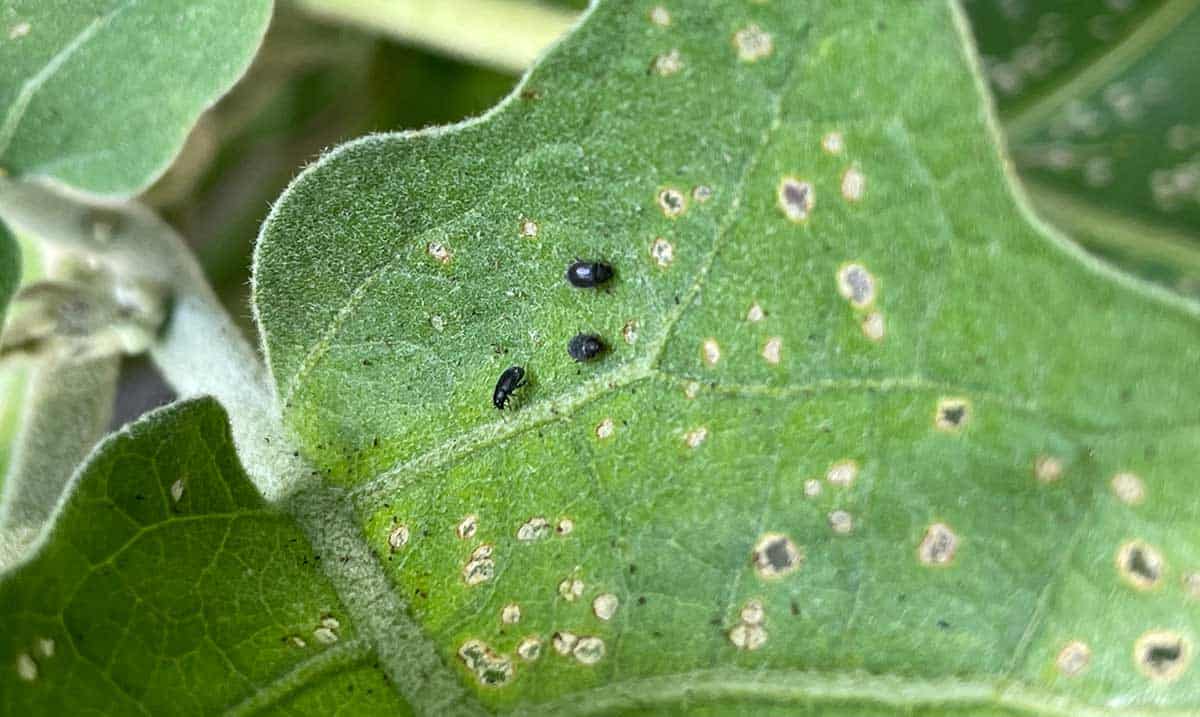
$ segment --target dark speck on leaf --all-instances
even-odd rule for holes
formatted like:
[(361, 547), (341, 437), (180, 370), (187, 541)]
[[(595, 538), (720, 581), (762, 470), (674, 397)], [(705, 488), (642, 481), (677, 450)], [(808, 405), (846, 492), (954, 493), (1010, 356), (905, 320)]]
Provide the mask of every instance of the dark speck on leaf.
[(944, 630), (950, 628), (950, 623), (943, 619), (939, 619), (937, 622), (937, 625), (939, 628)]
[(639, 596), (637, 600), (637, 605), (642, 605), (646, 604), (647, 600), (645, 596)]

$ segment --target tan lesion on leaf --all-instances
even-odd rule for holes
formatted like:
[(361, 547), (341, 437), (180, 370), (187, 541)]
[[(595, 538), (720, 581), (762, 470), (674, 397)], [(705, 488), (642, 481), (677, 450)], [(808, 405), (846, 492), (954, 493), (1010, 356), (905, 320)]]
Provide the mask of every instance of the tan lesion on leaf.
[(848, 262), (839, 267), (837, 275), (837, 285), (839, 294), (855, 308), (864, 309), (870, 307), (875, 301), (877, 292), (876, 281), (873, 275), (862, 264), (855, 262)]
[(1091, 649), (1085, 642), (1078, 640), (1072, 640), (1063, 647), (1055, 658), (1055, 665), (1058, 671), (1065, 676), (1072, 677), (1079, 675), (1089, 666), (1091, 659)]
[(459, 649), (458, 654), (459, 658), (476, 677), (480, 684), (489, 687), (500, 687), (511, 681), (514, 676), (514, 670), (512, 662), (508, 656), (494, 652), (490, 646), (480, 640), (474, 639), (466, 641)]
[(774, 50), (773, 36), (756, 24), (750, 24), (734, 33), (732, 40), (739, 59), (744, 62), (756, 62), (771, 55)]
[(882, 312), (874, 311), (868, 314), (863, 319), (861, 323), (861, 329), (864, 336), (868, 339), (877, 343), (882, 342), (885, 337), (886, 331), (886, 324)]
[(495, 576), (495, 563), (492, 557), (493, 547), (487, 543), (476, 548), (472, 553), (469, 560), (464, 566), (462, 571), (464, 582), (469, 586), (474, 586), (490, 580)]
[(918, 547), (918, 559), (924, 565), (934, 567), (946, 567), (952, 564), (957, 552), (960, 537), (945, 523), (938, 522), (930, 525), (927, 529)]
[(672, 20), (670, 12), (666, 7), (659, 5), (654, 7), (650, 10), (649, 17), (652, 23), (660, 27), (667, 27), (671, 25)]
[(672, 49), (669, 51), (655, 56), (651, 63), (651, 73), (664, 77), (670, 76), (676, 74), (682, 70), (684, 66), (684, 62), (678, 49)]
[(770, 337), (765, 343), (761, 352), (762, 357), (769, 365), (777, 365), (781, 362), (782, 344), (782, 337)]
[(1139, 590), (1151, 590), (1160, 585), (1166, 568), (1165, 560), (1159, 549), (1139, 539), (1127, 541), (1120, 546), (1116, 555), (1116, 564), (1119, 574), (1126, 583)]
[(1034, 475), (1038, 482), (1045, 484), (1055, 482), (1061, 478), (1064, 470), (1062, 460), (1050, 454), (1041, 454), (1035, 459), (1033, 471)]
[(728, 631), (727, 636), (731, 644), (738, 650), (753, 651), (759, 649), (766, 643), (768, 636), (764, 626), (765, 618), (765, 611), (761, 602), (756, 599), (751, 599), (744, 604), (739, 614), (739, 622)]
[(714, 337), (703, 340), (701, 347), (701, 355), (705, 364), (711, 367), (715, 367), (721, 359), (721, 351), (720, 346)]
[(456, 527), (455, 531), (458, 539), (465, 540), (474, 537), (478, 529), (478, 519), (476, 515), (470, 514), (463, 518)]
[(849, 487), (855, 480), (859, 472), (859, 466), (856, 460), (850, 459), (845, 459), (836, 462), (830, 466), (826, 473), (826, 479), (830, 484), (842, 487)]
[(1119, 472), (1112, 477), (1110, 484), (1114, 495), (1122, 502), (1128, 505), (1139, 505), (1144, 501), (1146, 492), (1144, 483), (1140, 477), (1130, 472)]
[(658, 236), (652, 243), (650, 247), (650, 256), (659, 267), (666, 268), (670, 266), (674, 260), (674, 245), (666, 239)]
[(657, 196), (657, 204), (665, 216), (673, 219), (683, 214), (687, 208), (687, 201), (685, 196), (682, 191), (669, 187), (660, 190)]
[(1190, 665), (1193, 654), (1192, 641), (1177, 631), (1159, 629), (1149, 631), (1140, 636), (1135, 643), (1133, 653), (1135, 665), (1144, 676), (1155, 682), (1164, 683), (1173, 682), (1183, 675)]
[(811, 212), (815, 203), (815, 193), (811, 183), (792, 176), (785, 176), (780, 181), (777, 188), (777, 202), (780, 209), (788, 220), (799, 223), (807, 219)]
[(841, 182), (841, 192), (844, 199), (851, 202), (856, 202), (862, 199), (865, 192), (866, 184), (866, 177), (858, 168), (852, 166), (844, 171)]

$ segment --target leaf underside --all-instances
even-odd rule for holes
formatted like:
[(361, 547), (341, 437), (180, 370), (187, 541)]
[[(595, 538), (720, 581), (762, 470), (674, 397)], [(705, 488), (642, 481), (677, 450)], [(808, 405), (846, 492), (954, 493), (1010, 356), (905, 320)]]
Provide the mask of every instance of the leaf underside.
[[(1197, 500), (1187, 481), (1200, 453), (1195, 386), (1200, 334), (1195, 305), (1165, 299), (1093, 262), (1031, 219), (1004, 173), (956, 8), (946, 2), (882, 3), (666, 3), (601, 2), (493, 114), (452, 129), (366, 138), (323, 157), (286, 191), (262, 231), (255, 266), (255, 308), (286, 420), (316, 472), (284, 507), (340, 554), (309, 573), (307, 546), (288, 520), (251, 497), (211, 403), (172, 409), (207, 432), (172, 430), (165, 413), (109, 444), (86, 472), (55, 530), (88, 530), (72, 547), (52, 534), (28, 571), (54, 566), (54, 580), (118, 580), (122, 573), (85, 570), (123, 528), (69, 518), (88, 487), (135, 512), (138, 481), (153, 480), (158, 510), (139, 521), (180, 528), (169, 499), (181, 465), (198, 485), (239, 485), (231, 504), (255, 516), (241, 544), (180, 530), (190, 583), (176, 588), (165, 545), (142, 592), (221, 602), (283, 584), (295, 597), (263, 596), (271, 617), (248, 605), (201, 613), (218, 646), (237, 643), (265, 661), (240, 694), (191, 705), (305, 712), (343, 703), (341, 679), (394, 688), (363, 709), (398, 710), (396, 693), (418, 713), (466, 711), (981, 715), (1190, 714), (1200, 707), (1195, 651), (1200, 561)], [(115, 631), (134, 601), (97, 599), (89, 613), (19, 575), (0, 584), (0, 605), (41, 597), (30, 616), (79, 615), (78, 629)], [(39, 635), (88, 649), (42, 616), (3, 641), (8, 666), (25, 650), (38, 669), (34, 681), (3, 677), (13, 705), (43, 698)], [(316, 630), (328, 613), (338, 620), (344, 659), (282, 652), (284, 638)], [(604, 290), (574, 290), (561, 276), (575, 257), (606, 259), (618, 274)], [(464, 701), (426, 690), (441, 677), (414, 669), (425, 639), (471, 699)], [(166, 469), (106, 468), (106, 455), (154, 453), (137, 441), (195, 459)], [(524, 365), (530, 378), (504, 413), (490, 405), (495, 379), (510, 365)], [(565, 343), (580, 330), (600, 334), (611, 349), (588, 365), (571, 361)], [(213, 570), (212, 597), (198, 556), (241, 558), (238, 571)], [(130, 652), (181, 655), (167, 635)], [(166, 615), (197, 612), (162, 598), (143, 602)], [(99, 667), (119, 692), (145, 681)], [(375, 576), (387, 580), (389, 599), (364, 598)], [(255, 580), (264, 563), (289, 575)], [(377, 560), (354, 558), (365, 542)]]
[(272, 0), (1, 0), (0, 5), (0, 170), (13, 177), (50, 179), (85, 192), (107, 196), (127, 196), (137, 193), (163, 172), (179, 150), (200, 113), (225, 92), (244, 71), (259, 44), (270, 17)]

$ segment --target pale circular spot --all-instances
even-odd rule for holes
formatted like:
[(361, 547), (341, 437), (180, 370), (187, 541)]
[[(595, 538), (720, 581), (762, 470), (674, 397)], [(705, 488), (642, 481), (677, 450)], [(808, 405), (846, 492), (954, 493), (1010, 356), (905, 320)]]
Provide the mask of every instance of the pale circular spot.
[(51, 638), (38, 638), (35, 642), (35, 651), (43, 658), (49, 659), (53, 657), (55, 653), (55, 641)]
[(603, 440), (612, 436), (616, 427), (611, 417), (606, 417), (595, 427), (595, 434), (598, 439)]
[(31, 29), (30, 23), (22, 21), (13, 25), (9, 32), (9, 40), (15, 40), (24, 37), (30, 33)]
[(335, 631), (340, 629), (340, 621), (338, 620), (332, 615), (323, 615), (320, 621), (321, 625), (331, 630)]
[(764, 345), (761, 354), (764, 360), (768, 363), (774, 365), (779, 364), (781, 360), (782, 340), (780, 337), (770, 337)]
[(520, 235), (527, 238), (532, 238), (537, 236), (539, 231), (538, 225), (534, 222), (530, 220), (523, 220), (520, 225)]
[(660, 5), (652, 8), (650, 12), (650, 19), (652, 23), (661, 27), (666, 27), (670, 25), (672, 20), (669, 11), (664, 7)]
[(767, 633), (761, 625), (739, 623), (730, 630), (728, 634), (729, 639), (736, 649), (751, 651), (761, 648), (767, 642)]
[(1120, 546), (1116, 555), (1116, 563), (1119, 573), (1125, 582), (1139, 590), (1149, 590), (1158, 586), (1165, 571), (1165, 561), (1161, 552), (1155, 547), (1141, 540), (1130, 540)]
[(1042, 483), (1050, 483), (1059, 480), (1062, 476), (1064, 468), (1061, 460), (1056, 457), (1046, 454), (1042, 454), (1035, 459), (1034, 466), (1034, 474), (1037, 480)]
[(583, 581), (577, 578), (571, 577), (561, 580), (558, 586), (558, 592), (561, 597), (569, 602), (573, 602), (582, 596), (585, 587)]
[(470, 539), (476, 534), (478, 527), (478, 517), (472, 514), (464, 517), (456, 527), (456, 534), (459, 539)]
[(508, 657), (494, 653), (491, 648), (480, 640), (469, 640), (460, 647), (457, 655), (475, 675), (479, 682), (484, 686), (497, 687), (504, 685), (512, 679), (514, 671), (511, 661)]
[(468, 586), (474, 586), (490, 580), (495, 576), (495, 564), (491, 557), (492, 549), (491, 545), (482, 545), (473, 552), (471, 558), (464, 567), (462, 572), (463, 578)]
[(516, 651), (519, 657), (526, 661), (535, 661), (540, 657), (542, 649), (542, 640), (535, 636), (527, 636), (519, 643)]
[(673, 75), (679, 72), (683, 69), (684, 64), (678, 49), (673, 49), (668, 52), (657, 55), (651, 63), (651, 70), (653, 73), (664, 77)]
[(760, 601), (756, 600), (748, 600), (745, 604), (740, 612), (740, 618), (743, 623), (750, 625), (757, 625), (763, 623), (765, 616), (765, 611)]
[(672, 244), (661, 236), (654, 240), (650, 247), (650, 255), (658, 266), (663, 268), (667, 267), (673, 262), (674, 256), (674, 248)]
[(178, 479), (173, 482), (170, 488), (170, 492), (173, 503), (178, 503), (181, 499), (184, 493), (185, 487), (183, 479)]
[(17, 655), (16, 664), (16, 670), (20, 679), (27, 682), (32, 682), (38, 678), (38, 667), (35, 661), (28, 653), (23, 652)]
[(294, 646), (298, 648), (304, 648), (307, 646), (307, 642), (297, 635), (291, 636), (291, 641)]
[(673, 188), (665, 188), (658, 193), (657, 198), (657, 202), (664, 215), (670, 218), (674, 218), (685, 212), (687, 207), (685, 195), (680, 190)]
[(709, 338), (702, 343), (701, 352), (704, 363), (710, 366), (716, 366), (721, 357), (721, 353), (719, 345), (715, 339)]
[(1152, 630), (1139, 637), (1134, 646), (1134, 660), (1140, 672), (1153, 681), (1163, 683), (1173, 682), (1181, 676), (1190, 663), (1193, 651), (1191, 641), (1179, 633), (1171, 630)]
[(687, 446), (691, 448), (697, 448), (706, 440), (708, 433), (707, 427), (699, 427), (686, 433), (684, 437), (684, 440)]
[(404, 524), (394, 526), (388, 536), (388, 544), (392, 552), (402, 549), (408, 542), (410, 538), (410, 530), (408, 526)]
[(1083, 672), (1089, 665), (1091, 658), (1091, 651), (1088, 645), (1081, 641), (1076, 640), (1070, 642), (1061, 649), (1055, 660), (1055, 664), (1060, 673), (1068, 677), (1073, 677)]
[(856, 461), (849, 459), (837, 462), (830, 466), (826, 474), (826, 480), (833, 485), (841, 487), (848, 487), (853, 483), (857, 476), (859, 471), (859, 467)]
[(558, 631), (552, 637), (552, 644), (555, 650), (561, 655), (565, 656), (571, 654), (578, 641), (578, 636), (573, 633), (566, 631)]
[(605, 643), (601, 638), (593, 636), (580, 638), (572, 650), (572, 654), (579, 663), (585, 665), (593, 665), (599, 662), (605, 656)]
[(852, 167), (843, 172), (841, 184), (841, 192), (843, 197), (848, 201), (857, 202), (861, 199), (865, 191), (866, 179), (862, 172), (856, 168)]
[(747, 312), (746, 319), (748, 322), (755, 323), (762, 321), (765, 316), (763, 309), (757, 302), (752, 304)]
[(530, 518), (518, 528), (517, 537), (518, 541), (529, 542), (544, 539), (550, 535), (551, 529), (548, 521), (543, 517), (538, 516)]
[(778, 533), (767, 533), (761, 536), (754, 547), (751, 558), (757, 573), (761, 578), (770, 579), (780, 578), (799, 569), (804, 561), (804, 552), (788, 536)]
[(804, 492), (807, 497), (815, 497), (820, 495), (822, 491), (822, 485), (820, 481), (816, 479), (807, 479), (804, 484)]
[(443, 264), (449, 264), (453, 255), (451, 251), (442, 243), (432, 242), (427, 245), (427, 251), (430, 256)]
[(713, 191), (708, 185), (696, 185), (692, 191), (692, 198), (698, 203), (705, 203), (712, 197)]
[(756, 24), (751, 24), (736, 32), (733, 37), (733, 44), (737, 52), (739, 60), (746, 62), (755, 62), (772, 54), (774, 48), (772, 35), (764, 31)]
[(443, 332), (446, 324), (445, 319), (439, 315), (432, 315), (430, 318), (430, 323), (433, 329), (439, 333)]
[(836, 155), (841, 153), (844, 148), (844, 139), (841, 132), (834, 131), (826, 134), (822, 137), (821, 143), (822, 149), (828, 153)]
[(861, 322), (861, 328), (864, 336), (870, 340), (876, 342), (880, 342), (884, 339), (886, 330), (884, 316), (879, 312), (875, 311), (868, 314)]
[(934, 523), (928, 527), (918, 548), (918, 558), (923, 565), (942, 567), (950, 565), (956, 554), (958, 543), (958, 537), (948, 525), (941, 523)]
[(637, 340), (638, 336), (638, 321), (631, 319), (625, 322), (622, 329), (622, 337), (625, 342), (630, 345), (634, 344)]
[(700, 388), (700, 384), (695, 381), (690, 381), (684, 385), (684, 395), (688, 400), (695, 399), (699, 392)]
[(511, 603), (502, 607), (501, 616), (501, 620), (503, 624), (515, 624), (519, 622), (521, 618), (521, 610), (519, 605), (515, 603)]
[(962, 398), (941, 398), (938, 403), (935, 414), (935, 427), (939, 430), (945, 432), (957, 432), (970, 421), (971, 415), (969, 402)]
[(1127, 472), (1122, 472), (1113, 476), (1111, 483), (1112, 490), (1119, 500), (1128, 505), (1137, 505), (1143, 502), (1145, 497), (1145, 489), (1143, 481), (1135, 474)]
[(830, 527), (834, 533), (841, 535), (846, 535), (851, 533), (853, 529), (853, 518), (849, 512), (842, 510), (835, 510), (828, 514), (828, 520)]
[(330, 645), (335, 643), (338, 641), (338, 637), (332, 629), (323, 626), (314, 629), (313, 634), (314, 639), (319, 643), (325, 645)]
[(876, 295), (875, 279), (866, 268), (856, 263), (849, 263), (840, 267), (837, 276), (838, 291), (849, 303), (858, 308), (867, 308), (874, 302)]
[(569, 518), (561, 518), (556, 527), (556, 531), (559, 536), (565, 536), (571, 533), (575, 526), (574, 521)]
[(815, 193), (811, 184), (791, 176), (786, 176), (781, 179), (777, 189), (777, 201), (780, 209), (790, 221), (801, 222), (807, 219), (815, 203)]
[(615, 594), (609, 593), (604, 593), (594, 598), (592, 605), (594, 615), (599, 619), (603, 621), (608, 621), (614, 616), (619, 606), (619, 599)]

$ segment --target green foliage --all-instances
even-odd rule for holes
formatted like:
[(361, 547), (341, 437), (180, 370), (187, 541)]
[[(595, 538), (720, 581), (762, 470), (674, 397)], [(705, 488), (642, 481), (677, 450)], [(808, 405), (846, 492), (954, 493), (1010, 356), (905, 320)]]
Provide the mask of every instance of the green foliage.
[(404, 713), (403, 707), (373, 664), (372, 649), (359, 638), (340, 601), (316, 567), (321, 562), (291, 518), (264, 503), (238, 463), (223, 410), (212, 400), (197, 400), (154, 413), (104, 442), (80, 476), (37, 557), (6, 575), (0, 585), (0, 607), (6, 625), (0, 636), (0, 664), (4, 665), (0, 710), (4, 714), (75, 714), (98, 709), (106, 713), (209, 714), (220, 711), (253, 712), (266, 702), (282, 713), (327, 714), (335, 707), (354, 713)]
[(1013, 159), (1040, 212), (1092, 248), (1185, 293), (1200, 295), (1200, 102), (1195, 86), (1195, 69), (1200, 63), (1200, 10), (1192, 0), (1152, 0), (1138, 3), (1088, 0), (1065, 7), (1057, 2), (1010, 3), (970, 0), (966, 4), (1008, 137)]
[(180, 148), (196, 118), (242, 74), (259, 43), (270, 16), (271, 0), (157, 0), (151, 3), (128, 0), (2, 0), (0, 12), (0, 168), (13, 177), (49, 178), (86, 192), (109, 196), (135, 195), (161, 173)]
[[(285, 418), (327, 481), (343, 486), (399, 595), (410, 596), (413, 615), (487, 706), (503, 709), (551, 704), (563, 712), (676, 703), (694, 692), (727, 706), (757, 698), (749, 674), (768, 669), (776, 700), (838, 703), (856, 694), (879, 711), (913, 705), (951, 714), (956, 689), (973, 709), (1073, 715), (1110, 704), (1200, 706), (1200, 676), (1187, 666), (1199, 632), (1185, 577), (1200, 567), (1195, 501), (1181, 477), (1200, 456), (1191, 387), (1200, 349), (1196, 309), (1103, 269), (1031, 219), (1004, 175), (973, 72), (947, 5), (929, 1), (898, 15), (880, 4), (822, 5), (800, 14), (778, 4), (671, 7), (669, 25), (653, 22), (649, 6), (602, 5), (494, 114), (452, 129), (368, 138), (337, 149), (300, 177), (276, 206), (261, 235), (255, 267), (256, 309)], [(619, 269), (611, 290), (578, 291), (561, 280), (573, 257), (603, 257)], [(532, 375), (515, 412), (497, 413), (489, 399), (497, 375), (515, 363)], [(564, 344), (581, 329), (602, 334), (612, 351), (593, 365), (573, 364)], [(913, 689), (905, 698), (883, 699), (897, 675)], [(800, 565), (775, 579), (755, 562)], [(518, 657), (525, 640), (541, 641), (537, 661)], [(501, 621), (508, 605), (520, 607), (519, 623)]]

